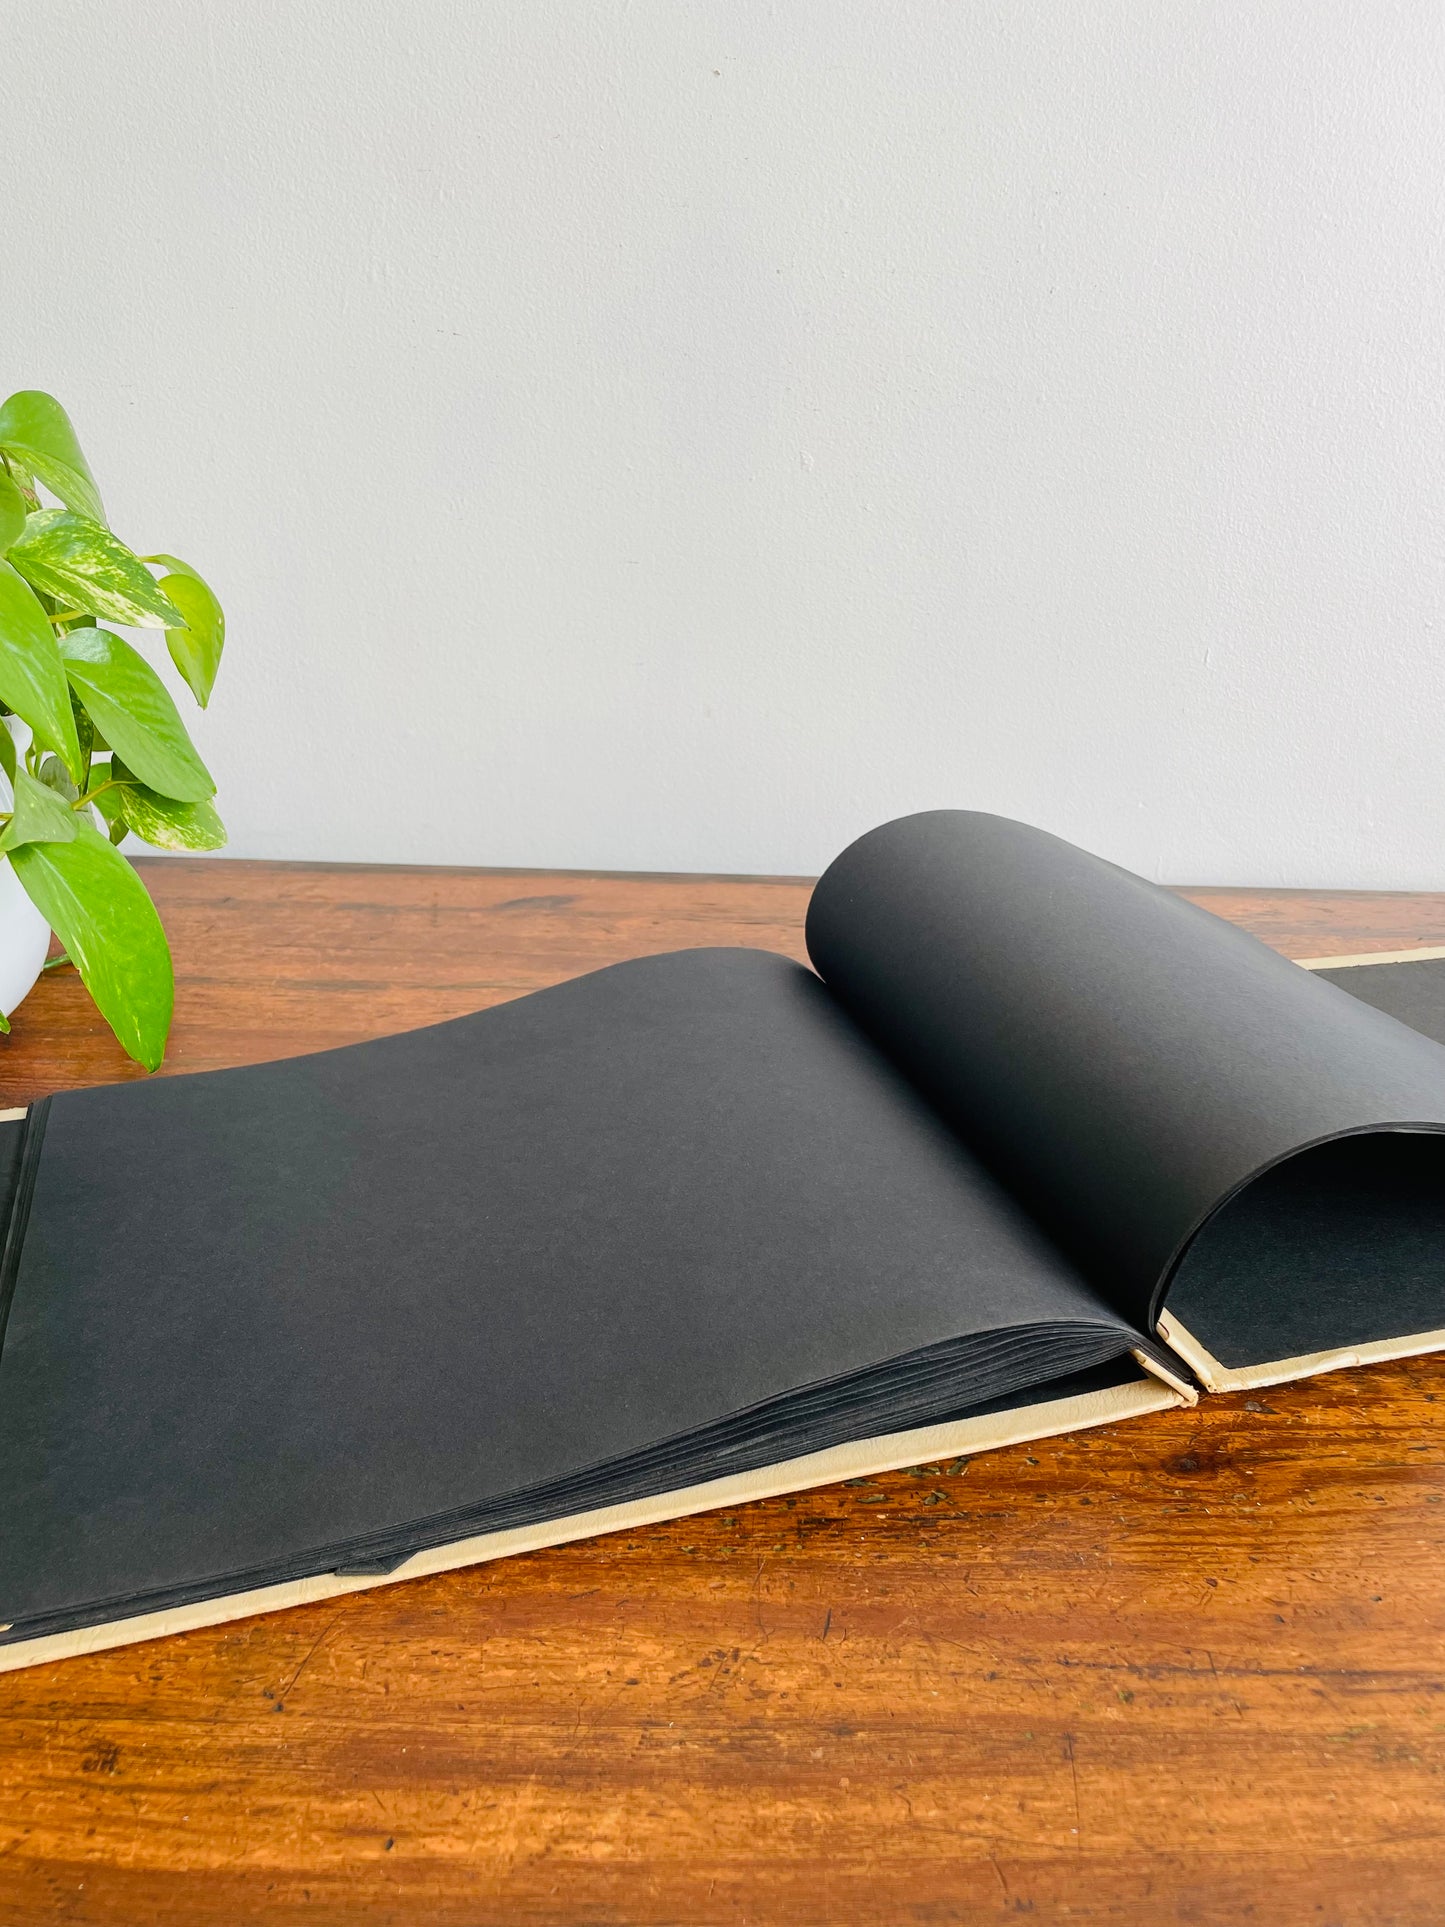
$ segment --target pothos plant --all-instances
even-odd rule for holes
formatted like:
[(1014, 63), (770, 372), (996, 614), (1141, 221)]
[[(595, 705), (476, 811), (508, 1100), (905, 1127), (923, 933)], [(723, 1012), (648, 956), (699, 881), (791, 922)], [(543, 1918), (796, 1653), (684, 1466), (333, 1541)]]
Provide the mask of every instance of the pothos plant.
[(22, 390), (0, 405), (0, 765), (10, 785), (10, 808), (0, 811), (0, 852), (61, 943), (96, 1005), (127, 1052), (149, 1070), (161, 1063), (174, 1005), (172, 961), (159, 917), (137, 872), (117, 848), (130, 833), (160, 849), (200, 851), (224, 845), (226, 833), (211, 801), (215, 788), (163, 680), (141, 651), (109, 625), (163, 633), (172, 663), (202, 709), (209, 700), (225, 640), (219, 601), (195, 570), (169, 554), (137, 555), (110, 530), (97, 486), (63, 407), (47, 393)]

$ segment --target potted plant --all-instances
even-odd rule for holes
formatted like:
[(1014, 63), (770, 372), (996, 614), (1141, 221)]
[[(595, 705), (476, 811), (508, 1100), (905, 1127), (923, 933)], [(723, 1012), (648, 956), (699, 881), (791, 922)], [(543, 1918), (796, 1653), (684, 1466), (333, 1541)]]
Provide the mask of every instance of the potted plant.
[(131, 833), (159, 849), (199, 851), (223, 846), (226, 833), (211, 801), (216, 789), (158, 672), (116, 627), (164, 633), (171, 661), (201, 708), (208, 703), (225, 639), (220, 603), (196, 571), (169, 554), (136, 555), (108, 527), (99, 492), (66, 413), (54, 397), (22, 390), (0, 405), (0, 770), (8, 789), (0, 815), (0, 1031), (44, 964), (52, 929), (123, 1048), (150, 1071), (161, 1063), (172, 1013), (173, 972), (165, 933), (140, 876), (116, 847)]

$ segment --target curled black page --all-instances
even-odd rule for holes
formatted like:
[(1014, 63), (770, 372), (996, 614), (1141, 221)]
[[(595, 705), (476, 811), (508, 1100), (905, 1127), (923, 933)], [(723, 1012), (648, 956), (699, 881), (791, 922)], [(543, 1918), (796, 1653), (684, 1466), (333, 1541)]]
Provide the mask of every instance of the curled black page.
[[(1445, 1131), (1445, 1049), (1284, 959), (1245, 933), (1167, 891), (1042, 831), (991, 815), (941, 810), (898, 820), (861, 837), (833, 863), (816, 888), (806, 921), (809, 956), (832, 990), (1129, 1316), (1152, 1329), (1181, 1257), (1209, 1219), (1267, 1169), (1325, 1142), (1362, 1133)], [(1305, 1294), (1311, 1281), (1276, 1269), (1267, 1280), (1223, 1278), (1236, 1297), (1221, 1317), (1247, 1318), (1250, 1290)], [(1445, 1326), (1445, 1255), (1436, 1249), (1426, 1280)], [(1434, 1149), (1434, 1189), (1445, 1179), (1445, 1138)]]

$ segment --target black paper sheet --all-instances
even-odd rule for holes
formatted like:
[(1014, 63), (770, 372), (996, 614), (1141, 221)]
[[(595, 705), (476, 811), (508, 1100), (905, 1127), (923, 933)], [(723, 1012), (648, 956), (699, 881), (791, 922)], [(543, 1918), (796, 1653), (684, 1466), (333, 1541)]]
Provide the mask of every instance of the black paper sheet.
[[(1151, 1328), (1163, 1301), (1217, 1357), (1264, 1362), (1287, 1321), (1292, 1354), (1353, 1342), (1336, 1333), (1385, 1326), (1399, 1333), (1445, 1327), (1445, 1255), (1433, 1200), (1445, 1177), (1445, 1049), (1180, 897), (1038, 830), (994, 816), (944, 810), (906, 818), (867, 834), (835, 861), (815, 889), (806, 922), (809, 954), (832, 990), (1126, 1315)], [(1318, 1234), (1285, 1263), (1277, 1245), (1251, 1269), (1252, 1240), (1235, 1235), (1210, 1252), (1228, 1200), (1271, 1167), (1320, 1143), (1358, 1138), (1253, 1201), (1257, 1217), (1285, 1199), (1296, 1227), (1309, 1196)], [(1379, 1211), (1380, 1167), (1413, 1131), (1430, 1135), (1409, 1151), (1409, 1178), (1394, 1186), (1394, 1213)], [(1373, 1254), (1365, 1273), (1338, 1266), (1321, 1282), (1313, 1252), (1336, 1237)], [(1363, 1139), (1390, 1132), (1383, 1149)], [(1359, 1160), (1359, 1186), (1344, 1182)]]
[(197, 1595), (373, 1560), (531, 1516), (552, 1516), (957, 1413), (1120, 1358), (1139, 1340), (806, 970), (762, 951), (704, 950), (628, 963), (433, 1029), (273, 1065), (56, 1096), (52, 1102), (0, 1368), (0, 1612), (16, 1638)]
[(1439, 1043), (1445, 1044), (1445, 958), (1425, 958), (1414, 961), (1356, 966), (1310, 973)]

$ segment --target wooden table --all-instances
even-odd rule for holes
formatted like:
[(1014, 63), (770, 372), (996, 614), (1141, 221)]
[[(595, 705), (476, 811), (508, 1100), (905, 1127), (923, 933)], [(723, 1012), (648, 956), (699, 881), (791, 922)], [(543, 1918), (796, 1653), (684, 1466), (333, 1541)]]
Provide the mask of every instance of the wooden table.
[[(977, 1459), (947, 1476), (900, 1473), (0, 1678), (0, 1923), (212, 1924), (757, 1923), (1141, 1922), (1422, 1923), (1445, 1917), (1445, 1359), (1347, 1373)], [(691, 944), (748, 942), (798, 955), (807, 884), (793, 880), (634, 877), (179, 861), (144, 866), (171, 932), (181, 980), (168, 1072), (250, 1061), (359, 1039), (470, 1011), (615, 959)], [(1202, 891), (1190, 894), (1297, 956), (1445, 942), (1445, 897)], [(39, 986), (0, 1052), (7, 1102), (134, 1073), (65, 970)]]

